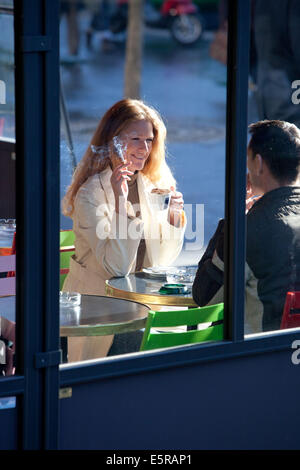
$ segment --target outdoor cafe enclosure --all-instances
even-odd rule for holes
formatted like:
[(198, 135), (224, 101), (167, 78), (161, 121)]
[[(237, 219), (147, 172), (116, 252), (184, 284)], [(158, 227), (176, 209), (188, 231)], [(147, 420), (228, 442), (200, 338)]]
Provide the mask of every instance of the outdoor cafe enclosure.
[[(253, 56), (254, 20), (250, 0), (228, 0), (228, 24), (226, 65), (215, 62), (209, 56), (209, 45), (215, 35), (206, 32), (192, 49), (182, 49), (164, 32), (162, 36), (146, 30), (141, 97), (158, 104), (164, 113), (170, 138), (170, 161), (191, 216), (205, 222), (198, 250), (187, 237), (178, 265), (195, 266), (214, 231), (219, 218), (225, 217), (224, 267), (224, 306), (223, 339), (175, 347), (116, 355), (80, 362), (66, 362), (60, 351), (65, 349), (64, 338), (72, 334), (72, 325), (60, 309), (60, 231), (72, 229), (71, 221), (61, 216), (61, 198), (72, 176), (73, 167), (81, 158), (100, 114), (122, 95), (120, 88), (124, 66), (125, 43), (105, 39), (101, 51), (96, 34), (93, 38), (94, 51), (83, 52), (78, 61), (67, 57), (67, 25), (58, 0), (19, 0), (0, 2), (0, 25), (4, 33), (0, 48), (0, 164), (1, 218), (16, 231), (16, 294), (13, 299), (16, 325), (15, 374), (0, 378), (0, 449), (299, 449), (299, 370), (297, 350), (300, 346), (299, 328), (249, 333), (244, 319), (246, 239), (245, 203), (246, 188), (248, 121), (258, 120), (266, 102), (260, 99), (259, 56)], [(120, 316), (113, 318), (112, 323), (120, 323), (117, 330), (107, 329), (98, 334), (124, 333), (144, 327), (149, 305), (157, 305), (157, 296), (148, 298), (149, 291), (141, 291), (140, 296), (132, 297), (128, 288), (119, 279), (108, 282), (107, 292), (111, 297), (84, 300), (85, 308), (109, 315), (110, 302), (114, 301), (114, 315), (121, 315), (126, 304), (126, 328), (121, 326)], [(287, 98), (274, 94), (274, 102), (294, 99), (290, 120), (298, 125), (299, 105), (295, 92), (300, 73), (289, 85)], [(165, 305), (189, 308), (195, 305), (190, 295)], [(0, 300), (0, 316), (5, 316), (5, 308), (10, 308), (8, 299), (3, 296)], [(182, 80), (191, 70), (203, 80), (192, 82)], [(84, 26), (90, 22), (87, 10), (77, 12)], [(157, 61), (162, 68), (152, 76), (151, 71)], [(281, 120), (280, 107), (271, 109)], [(257, 108), (253, 96), (260, 100)]]

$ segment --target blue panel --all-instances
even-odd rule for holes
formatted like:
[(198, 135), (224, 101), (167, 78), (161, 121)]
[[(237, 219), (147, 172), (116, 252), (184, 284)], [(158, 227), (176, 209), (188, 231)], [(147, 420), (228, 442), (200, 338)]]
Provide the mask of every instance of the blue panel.
[(300, 381), (299, 366), (293, 365), (291, 361), (292, 350), (243, 358), (231, 359), (162, 371), (102, 380), (102, 381), (74, 386), (72, 398), (60, 400), (60, 440), (59, 444), (61, 449), (193, 449), (299, 449), (300, 404), (298, 394)]
[(18, 436), (17, 427), (17, 408), (10, 408), (8, 409), (1, 409), (0, 412), (0, 450), (17, 450), (17, 434)]

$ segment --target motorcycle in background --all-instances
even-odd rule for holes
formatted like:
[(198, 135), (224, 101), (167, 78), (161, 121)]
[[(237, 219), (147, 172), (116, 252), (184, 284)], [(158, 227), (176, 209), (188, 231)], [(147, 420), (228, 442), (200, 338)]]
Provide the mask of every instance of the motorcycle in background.
[[(203, 24), (196, 5), (190, 0), (149, 0), (145, 2), (144, 19), (146, 26), (153, 28), (168, 29), (176, 42), (184, 46), (190, 46), (196, 43), (200, 38), (203, 32)], [(125, 31), (127, 27), (128, 15), (128, 0), (117, 0), (117, 7), (115, 11), (111, 16), (109, 23), (109, 28), (112, 33), (117, 34)]]

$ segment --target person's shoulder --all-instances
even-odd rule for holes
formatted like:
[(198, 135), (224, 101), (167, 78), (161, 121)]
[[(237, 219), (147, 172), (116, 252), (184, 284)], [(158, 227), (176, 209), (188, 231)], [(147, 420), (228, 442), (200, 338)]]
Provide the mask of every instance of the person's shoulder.
[(106, 182), (106, 180), (110, 181), (111, 170), (107, 169), (100, 173), (97, 173), (89, 177), (81, 186), (78, 191), (76, 200), (83, 201), (87, 200), (92, 203), (93, 202), (97, 202), (102, 199), (104, 189)]
[(281, 187), (266, 193), (252, 206), (247, 215), (247, 235), (251, 240), (251, 236), (255, 236), (259, 233), (261, 238), (262, 237), (268, 238), (273, 236), (271, 235), (286, 226), (286, 215), (289, 215), (291, 210), (290, 204), (291, 200), (289, 188)]
[(268, 208), (260, 198), (257, 202), (255, 202), (247, 214), (247, 224), (256, 223), (261, 220), (265, 218), (265, 213)]
[(261, 198), (253, 205), (247, 214), (246, 219), (247, 245), (254, 245), (258, 243), (258, 240), (262, 241), (264, 239), (270, 237), (269, 232), (271, 229), (272, 221), (272, 217), (270, 214), (270, 208), (268, 204), (264, 204), (264, 202)]
[(300, 213), (300, 187), (280, 187), (266, 193), (252, 206), (247, 215), (247, 224), (256, 223), (261, 221), (266, 225), (267, 220), (270, 223), (283, 220), (285, 216), (296, 211)]
[(86, 193), (92, 193), (97, 190), (97, 189), (100, 185), (99, 178), (99, 174), (95, 174), (91, 176), (81, 185), (81, 186), (79, 189), (78, 194), (80, 197), (84, 197)]

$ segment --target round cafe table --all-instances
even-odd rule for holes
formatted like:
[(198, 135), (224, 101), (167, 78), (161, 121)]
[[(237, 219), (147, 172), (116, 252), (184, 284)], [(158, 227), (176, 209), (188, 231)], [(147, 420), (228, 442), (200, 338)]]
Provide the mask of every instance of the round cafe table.
[(81, 295), (81, 305), (74, 307), (64, 307), (60, 306), (60, 336), (99, 336), (130, 332), (138, 330), (145, 326), (149, 310), (148, 306), (133, 301), (94, 295)]
[(166, 281), (148, 278), (143, 272), (136, 272), (138, 273), (131, 274), (125, 277), (116, 277), (106, 281), (106, 293), (108, 296), (140, 302), (147, 305), (152, 308), (152, 306), (165, 306), (188, 307), (197, 307), (197, 306), (192, 297), (192, 293), (173, 295), (160, 294), (159, 290)]
[[(110, 298), (105, 296), (89, 295), (81, 295), (81, 304), (75, 307), (69, 306), (60, 306), (60, 337), (73, 336), (97, 336), (131, 332), (138, 330), (144, 327), (147, 319), (149, 308), (145, 305), (132, 301)], [(15, 296), (0, 297), (0, 314), (10, 320), (15, 322)]]

